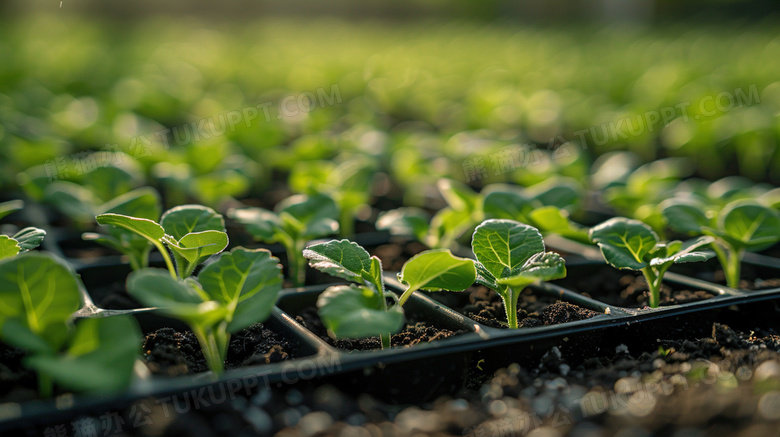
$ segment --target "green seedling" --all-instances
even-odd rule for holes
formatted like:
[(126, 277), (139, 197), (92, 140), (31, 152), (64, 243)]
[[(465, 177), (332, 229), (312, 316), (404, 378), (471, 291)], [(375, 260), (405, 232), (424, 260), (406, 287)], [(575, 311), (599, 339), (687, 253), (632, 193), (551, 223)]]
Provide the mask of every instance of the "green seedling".
[(673, 264), (705, 261), (715, 255), (710, 251), (700, 250), (711, 244), (715, 240), (707, 235), (684, 243), (679, 241), (662, 242), (650, 226), (638, 220), (619, 217), (605, 221), (591, 229), (590, 236), (593, 242), (597, 243), (607, 263), (616, 268), (641, 271), (647, 281), (649, 292), (649, 304), (653, 309), (660, 305), (660, 290), (664, 274)]
[(686, 159), (679, 158), (665, 158), (641, 166), (626, 176), (624, 180), (610, 184), (603, 191), (605, 200), (620, 214), (649, 224), (657, 234), (663, 236), (666, 228), (666, 223), (658, 205), (666, 199), (683, 178), (690, 173), (691, 167)]
[(142, 303), (159, 309), (163, 314), (185, 321), (196, 335), (210, 369), (218, 374), (222, 372), (231, 335), (255, 323), (262, 322), (270, 316), (282, 284), (281, 266), (268, 250), (262, 249), (251, 250), (239, 247), (221, 255), (217, 260), (204, 267), (197, 276), (180, 279), (171, 276), (161, 269), (145, 269), (131, 273), (127, 283), (128, 293)]
[[(39, 173), (35, 167), (20, 175), (20, 180), (25, 190), (30, 197), (52, 206), (79, 226), (84, 227), (92, 223), (94, 216), (107, 212), (122, 201), (128, 201), (134, 197), (147, 196), (148, 189), (138, 188), (143, 184), (144, 178), (143, 171), (138, 163), (130, 157), (122, 153), (97, 152), (86, 156), (81, 160), (82, 166), (71, 165), (65, 167), (64, 171), (48, 175)], [(57, 177), (52, 182), (51, 177)]]
[[(39, 246), (47, 233), (42, 229), (32, 227), (28, 227), (18, 231), (13, 236), (0, 235), (0, 260), (18, 255), (29, 251)], [(0, 203), (0, 219), (14, 212), (21, 210), (24, 206), (24, 202), (20, 200), (16, 200)]]
[(546, 183), (527, 189), (522, 189), (515, 186), (500, 184), (496, 184), (486, 187), (483, 191), (483, 209), (485, 218), (516, 220), (536, 227), (543, 235), (556, 234), (568, 239), (589, 245), (588, 229), (572, 221), (569, 216), (571, 212), (577, 212), (582, 195), (581, 188), (576, 183), (563, 179), (551, 184)]
[(663, 214), (672, 230), (693, 235), (705, 235), (714, 237), (715, 241), (712, 246), (725, 273), (727, 286), (738, 289), (741, 272), (741, 258), (745, 251), (756, 251), (764, 249), (780, 241), (780, 214), (775, 210), (759, 203), (748, 200), (738, 200), (720, 208), (708, 205), (694, 199), (669, 199), (661, 204)]
[(37, 372), (39, 395), (50, 398), (55, 383), (64, 388), (80, 391), (117, 391), (129, 385), (142, 336), (136, 322), (129, 316), (88, 319), (82, 320), (73, 327), (72, 314), (80, 307), (82, 286), (77, 275), (62, 261), (46, 253), (30, 253), (0, 261), (0, 338), (6, 343), (27, 351), (22, 363)]
[(245, 228), (255, 239), (269, 244), (278, 242), (285, 247), (289, 267), (288, 276), (295, 286), (301, 286), (305, 284), (306, 260), (302, 255), (305, 245), (311, 240), (334, 234), (338, 229), (339, 224), (336, 220), (339, 214), (337, 205), (331, 198), (325, 195), (295, 195), (284, 200), (277, 205), (274, 212), (260, 208), (248, 208), (232, 209), (228, 211), (228, 217), (242, 224)]
[(150, 170), (150, 175), (164, 194), (168, 205), (176, 205), (194, 202), (218, 209), (228, 202), (235, 202), (235, 198), (245, 197), (252, 187), (258, 187), (261, 183), (257, 162), (249, 157), (240, 153), (232, 143), (226, 142), (221, 138), (213, 138), (208, 140), (204, 139), (191, 143), (185, 148), (166, 150), (167, 158), (154, 164)]
[(8, 201), (0, 203), (0, 219), (1, 219), (8, 215), (18, 211), (22, 210), (24, 206), (24, 201), (20, 200), (11, 200), (13, 201)]
[[(100, 225), (110, 225), (128, 230), (145, 239), (161, 253), (172, 277), (186, 278), (190, 276), (196, 267), (210, 257), (224, 250), (229, 245), (223, 217), (210, 208), (199, 205), (185, 205), (171, 208), (163, 214), (159, 223), (149, 219), (111, 213), (101, 214), (95, 218)], [(175, 267), (166, 249), (166, 245), (171, 250), (175, 261)]]
[(517, 302), (523, 289), (534, 283), (562, 278), (566, 275), (565, 262), (561, 256), (553, 252), (546, 252), (542, 236), (537, 229), (531, 226), (511, 220), (497, 219), (490, 219), (477, 226), (472, 239), (472, 250), (476, 257), (477, 282), (497, 292), (504, 302), (509, 329), (517, 329)]
[(458, 240), (482, 220), (482, 205), (480, 196), (465, 185), (449, 179), (440, 179), (437, 183), (437, 187), (448, 205), (441, 209), (431, 218), (429, 214), (420, 208), (410, 207), (404, 207), (382, 213), (377, 219), (376, 226), (378, 230), (387, 230), (394, 235), (410, 236), (432, 248), (452, 248)]
[[(117, 251), (128, 257), (129, 262), (134, 271), (148, 266), (149, 255), (153, 246), (147, 239), (137, 233), (122, 227), (113, 226), (108, 228), (105, 234), (90, 232), (83, 233), (81, 238), (87, 241), (93, 241)], [(115, 214), (151, 220), (155, 220), (160, 217), (162, 208), (160, 197), (156, 190), (148, 187), (144, 187), (118, 197), (103, 206), (104, 214)]]
[(371, 255), (358, 244), (345, 240), (334, 240), (308, 247), (302, 252), (313, 268), (354, 283), (350, 285), (329, 287), (318, 298), (319, 315), (327, 329), (339, 338), (361, 338), (379, 336), (383, 348), (390, 347), (390, 335), (400, 331), (404, 323), (403, 305), (415, 290), (441, 290), (462, 291), (474, 283), (476, 276), (473, 261), (455, 257), (446, 249), (422, 252), (411, 259), (404, 265), (398, 279), (407, 286), (395, 305), (388, 306), (387, 297), (394, 298), (394, 294), (386, 294), (380, 258)]
[(321, 194), (327, 195), (334, 199), (339, 208), (339, 229), (342, 236), (351, 237), (354, 233), (354, 225), (356, 217), (363, 211), (367, 210), (372, 190), (371, 185), (375, 170), (375, 165), (372, 160), (367, 157), (358, 155), (350, 158), (339, 164), (329, 161), (300, 161), (292, 169), (289, 180), (290, 186), (294, 191), (310, 195)]

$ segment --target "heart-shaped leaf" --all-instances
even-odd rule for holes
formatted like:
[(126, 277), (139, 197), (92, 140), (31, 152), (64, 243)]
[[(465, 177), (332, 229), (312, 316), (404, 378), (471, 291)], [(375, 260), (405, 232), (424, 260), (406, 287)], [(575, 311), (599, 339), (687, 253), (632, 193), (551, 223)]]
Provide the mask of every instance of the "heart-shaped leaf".
[(13, 337), (14, 332), (4, 330), (8, 321), (13, 321), (35, 335), (43, 338), (54, 352), (58, 349), (67, 336), (67, 325), (72, 313), (78, 309), (81, 303), (81, 285), (73, 271), (64, 262), (46, 253), (32, 252), (0, 261), (0, 336), (7, 343), (23, 348), (27, 347), (24, 338)]
[(719, 215), (717, 225), (722, 237), (728, 238), (733, 245), (751, 250), (760, 250), (770, 246), (780, 240), (780, 215), (775, 211), (760, 204), (748, 201), (736, 201), (726, 206)]
[(164, 269), (143, 269), (132, 273), (128, 276), (127, 285), (128, 293), (144, 305), (157, 308), (164, 313), (191, 323), (206, 325), (212, 322), (222, 319), (227, 314), (227, 310), (217, 302), (208, 300), (208, 295), (200, 289), (200, 285), (192, 280), (178, 280), (171, 277)]
[(182, 205), (170, 209), (164, 213), (160, 220), (160, 223), (164, 229), (165, 233), (173, 237), (176, 241), (180, 241), (186, 234), (207, 231), (216, 231), (225, 232), (224, 220), (222, 216), (212, 209), (201, 205)]
[(419, 289), (431, 291), (438, 290), (461, 291), (473, 285), (476, 279), (476, 270), (473, 260), (456, 257), (447, 249), (437, 249), (419, 253), (406, 262), (398, 276), (399, 280), (415, 290)]
[(159, 195), (156, 190), (150, 187), (142, 187), (126, 193), (102, 205), (98, 209), (100, 213), (112, 213), (152, 220), (156, 220), (160, 217), (161, 211), (161, 200)]
[(126, 216), (112, 213), (98, 215), (95, 220), (102, 225), (111, 225), (120, 227), (134, 232), (152, 241), (161, 241), (165, 235), (165, 231), (162, 226), (151, 220)]
[(377, 219), (376, 226), (378, 230), (386, 230), (392, 235), (414, 236), (418, 241), (424, 241), (425, 237), (429, 229), (430, 214), (419, 208), (407, 207), (400, 208), (384, 212), (379, 215)]
[(531, 226), (510, 220), (491, 219), (485, 221), (476, 228), (472, 240), (472, 249), (477, 259), (495, 278), (499, 279), (514, 276), (532, 256), (545, 250), (544, 244), (541, 235), (537, 229)]
[(649, 226), (640, 221), (621, 217), (616, 217), (596, 226), (590, 230), (590, 237), (593, 242), (597, 243), (606, 261), (611, 265), (619, 269), (628, 269), (639, 270), (647, 266), (646, 256), (653, 250), (659, 238)]
[(516, 191), (498, 191), (497, 188), (486, 188), (487, 192), (483, 199), (483, 210), (486, 217), (494, 219), (505, 219), (519, 221), (527, 221), (527, 216), (538, 204)]
[(301, 238), (308, 240), (332, 234), (338, 230), (338, 226), (339, 208), (333, 199), (329, 196), (322, 194), (310, 195), (297, 195), (289, 197), (278, 204), (276, 209), (280, 215), (284, 213), (288, 214), (297, 220), (301, 225)]
[(177, 243), (172, 241), (166, 241), (169, 247), (177, 254), (186, 259), (188, 263), (195, 264), (199, 264), (209, 257), (222, 251), (227, 247), (229, 241), (226, 233), (218, 231), (204, 231), (200, 232), (195, 232), (187, 234)]
[(527, 261), (516, 275), (510, 277), (498, 279), (498, 283), (519, 289), (523, 288), (537, 281), (548, 281), (566, 277), (566, 272), (565, 261), (559, 254), (552, 252), (546, 252), (534, 255)]
[(396, 305), (385, 311), (378, 295), (366, 287), (352, 286), (331, 286), (320, 295), (317, 302), (319, 314), (326, 328), (339, 338), (363, 338), (383, 335), (400, 331), (404, 324), (404, 314), (401, 306)]
[(670, 199), (661, 203), (660, 207), (663, 215), (671, 229), (680, 232), (696, 234), (701, 232), (702, 228), (710, 225), (710, 220), (706, 214), (706, 209), (705, 205), (690, 199)]
[(699, 249), (704, 248), (714, 242), (714, 238), (710, 236), (703, 236), (696, 239), (691, 240), (679, 245), (679, 247), (670, 247), (668, 250), (668, 256), (661, 258), (655, 258), (651, 260), (651, 266), (660, 266), (669, 263), (678, 263), (698, 262), (705, 261), (716, 255), (711, 251), (704, 251)]
[(281, 221), (278, 215), (271, 211), (260, 208), (241, 208), (237, 209), (230, 209), (227, 216), (243, 225), (246, 230), (257, 240), (269, 243), (273, 243), (277, 242), (276, 234), (281, 227)]
[(328, 242), (318, 244), (307, 247), (303, 252), (304, 257), (308, 259), (311, 266), (316, 269), (328, 274), (354, 282), (359, 284), (363, 284), (363, 273), (371, 271), (371, 257), (364, 249), (357, 244), (345, 239), (340, 240), (332, 240)]
[(234, 308), (232, 316), (229, 322), (228, 331), (232, 333), (268, 318), (275, 303), (282, 284), (281, 266), (278, 259), (274, 258), (269, 251), (262, 249), (251, 250), (239, 247), (221, 255), (219, 259), (205, 267), (198, 275), (198, 279), (204, 290), (211, 298), (224, 304), (229, 308)]

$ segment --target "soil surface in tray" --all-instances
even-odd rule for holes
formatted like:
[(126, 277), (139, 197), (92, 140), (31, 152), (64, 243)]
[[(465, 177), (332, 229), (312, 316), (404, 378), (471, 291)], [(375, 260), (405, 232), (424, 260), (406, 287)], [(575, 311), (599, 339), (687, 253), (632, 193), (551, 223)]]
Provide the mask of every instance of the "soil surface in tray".
[[(591, 310), (546, 296), (539, 296), (527, 289), (522, 292), (518, 301), (518, 309), (517, 313), (518, 327), (529, 327), (551, 325), (590, 318), (600, 314)], [(484, 325), (497, 328), (506, 328), (506, 313), (503, 302), (499, 295), (486, 287), (479, 285), (470, 288), (462, 293), (431, 293), (434, 299)]]
[[(329, 344), (340, 349), (353, 350), (366, 350), (381, 349), (380, 337), (373, 337), (361, 339), (333, 339), (328, 334), (314, 307), (309, 307), (302, 310), (300, 314), (295, 317), (296, 321)], [(408, 322), (400, 332), (391, 336), (391, 346), (396, 347), (411, 346), (447, 338), (466, 332), (438, 328), (426, 322), (415, 320), (407, 315)]]
[[(596, 275), (574, 279), (570, 277), (556, 283), (577, 292), (610, 305), (628, 308), (642, 308), (649, 305), (647, 282), (642, 275), (628, 274), (615, 269), (605, 270), (599, 270), (600, 275)], [(662, 284), (660, 292), (660, 306), (672, 305), (698, 301), (714, 297), (714, 293), (704, 290), (689, 290), (673, 288), (666, 284)]]
[[(170, 328), (161, 328), (145, 336), (143, 347), (144, 360), (152, 373), (171, 376), (202, 372), (208, 370), (205, 358), (195, 335), (190, 331), (180, 331)], [(226, 369), (259, 364), (278, 362), (296, 357), (297, 341), (284, 334), (270, 330), (262, 324), (256, 324), (231, 336), (225, 364)]]
[[(539, 362), (527, 368), (514, 364), (490, 374), (473, 374), (465, 389), (430, 402), (394, 405), (385, 403), (367, 394), (352, 395), (325, 383), (258, 391), (249, 396), (182, 412), (150, 402), (152, 426), (127, 427), (127, 435), (154, 436), (276, 435), (281, 437), (344, 436), (405, 436), (409, 435), (504, 436), (635, 436), (668, 435), (672, 436), (761, 437), (776, 435), (780, 425), (780, 337), (774, 329), (765, 330), (746, 323), (739, 329), (716, 323), (711, 325), (711, 333), (682, 340), (662, 338), (652, 344), (627, 346), (622, 344), (576, 362), (567, 362), (557, 347), (550, 348)], [(129, 423), (138, 409), (130, 406), (120, 416)]]

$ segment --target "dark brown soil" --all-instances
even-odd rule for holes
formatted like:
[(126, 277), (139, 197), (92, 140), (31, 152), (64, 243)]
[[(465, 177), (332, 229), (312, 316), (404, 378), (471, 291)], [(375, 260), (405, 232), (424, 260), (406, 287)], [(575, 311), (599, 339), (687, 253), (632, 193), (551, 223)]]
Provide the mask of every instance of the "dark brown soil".
[[(503, 301), (497, 293), (479, 284), (461, 293), (430, 293), (434, 299), (484, 325), (496, 328), (506, 328), (506, 313)], [(518, 328), (551, 325), (590, 318), (599, 314), (595, 312), (566, 302), (560, 301), (548, 296), (539, 296), (527, 289), (522, 292), (518, 301), (518, 309), (517, 314)]]
[[(172, 376), (203, 372), (208, 369), (203, 353), (195, 335), (190, 331), (180, 331), (170, 328), (161, 328), (145, 336), (142, 352), (147, 365), (153, 374)], [(299, 343), (294, 339), (284, 334), (267, 329), (263, 324), (256, 324), (231, 336), (225, 365), (226, 369), (259, 364), (278, 362), (296, 357), (295, 351)]]
[[(556, 283), (586, 296), (614, 306), (629, 308), (643, 308), (649, 306), (649, 299), (647, 283), (641, 274), (628, 273), (614, 269), (601, 269), (598, 276), (570, 276)], [(688, 290), (670, 286), (666, 284), (662, 284), (660, 292), (660, 306), (681, 304), (698, 301), (714, 297), (714, 293), (704, 290)]]
[[(371, 350), (381, 348), (381, 343), (378, 337), (359, 339), (334, 339), (329, 336), (318, 315), (315, 307), (308, 307), (301, 311), (295, 318), (297, 322), (334, 347), (349, 350)], [(408, 322), (400, 332), (391, 336), (391, 347), (405, 347), (447, 338), (467, 332), (465, 331), (454, 331), (438, 328), (428, 323), (416, 320), (407, 314)]]
[[(709, 335), (681, 340), (670, 339), (649, 345), (620, 345), (575, 363), (568, 363), (557, 347), (550, 348), (537, 365), (526, 367), (514, 364), (487, 375), (471, 387), (427, 403), (391, 405), (366, 394), (352, 396), (331, 385), (316, 384), (259, 391), (243, 398), (181, 412), (168, 408), (173, 415), (155, 426), (127, 427), (127, 435), (150, 436), (252, 435), (275, 435), (283, 437), (370, 435), (393, 436), (419, 435), (500, 436), (635, 436), (666, 435), (674, 436), (759, 437), (776, 435), (780, 422), (777, 405), (780, 388), (780, 337), (775, 330), (749, 329), (743, 332), (715, 322)], [(121, 412), (126, 421), (132, 417), (131, 406)], [(153, 410), (154, 417), (163, 418), (162, 409)]]

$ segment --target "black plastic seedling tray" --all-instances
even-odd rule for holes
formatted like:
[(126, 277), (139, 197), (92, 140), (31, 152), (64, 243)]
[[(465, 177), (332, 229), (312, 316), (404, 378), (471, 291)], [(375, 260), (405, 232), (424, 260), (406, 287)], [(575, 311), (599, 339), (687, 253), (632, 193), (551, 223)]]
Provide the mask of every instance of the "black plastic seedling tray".
[[(780, 288), (752, 291), (737, 290), (669, 272), (664, 281), (673, 287), (697, 288), (711, 292), (713, 297), (700, 301), (651, 309), (627, 308), (613, 306), (552, 283), (532, 287), (535, 294), (550, 296), (600, 313), (589, 319), (551, 325), (510, 330), (484, 326), (422, 293), (415, 293), (405, 306), (408, 315), (463, 333), (452, 337), (409, 347), (394, 347), (386, 350), (346, 351), (330, 345), (295, 321), (293, 314), (314, 303), (318, 295), (331, 284), (283, 290), (272, 316), (265, 324), (270, 329), (287, 334), (297, 340), (296, 358), (278, 363), (257, 365), (228, 370), (218, 378), (209, 372), (179, 377), (140, 376), (126, 392), (109, 396), (66, 395), (50, 400), (32, 401), (24, 404), (0, 405), (0, 430), (56, 422), (91, 412), (124, 407), (139, 399), (160, 398), (203, 388), (240, 393), (296, 384), (330, 382), (345, 390), (370, 393), (389, 401), (402, 402), (418, 401), (456, 390), (462, 385), (468, 372), (476, 368), (486, 372), (515, 362), (533, 363), (554, 346), (569, 359), (583, 359), (602, 348), (613, 348), (621, 343), (654, 342), (658, 338), (676, 338), (704, 332), (722, 309), (738, 305), (751, 304), (780, 297)], [(163, 317), (148, 309), (127, 310), (138, 319), (144, 332), (150, 332), (161, 326), (182, 327), (174, 321)], [(568, 263), (569, 276), (597, 274), (605, 263), (591, 260), (573, 260)], [(78, 269), (88, 289), (96, 286), (94, 275), (99, 272), (105, 278), (104, 265)], [(85, 296), (86, 307), (81, 316), (92, 317), (125, 312), (121, 310), (103, 311), (93, 305), (89, 296)], [(746, 260), (743, 264), (774, 277), (780, 277), (780, 269)], [(117, 266), (109, 274), (115, 279), (124, 277), (130, 270), (125, 266)], [(400, 285), (394, 275), (388, 274), (385, 281), (392, 292), (399, 290)]]

